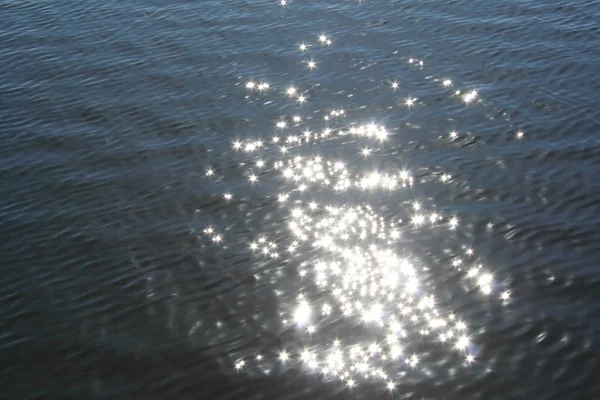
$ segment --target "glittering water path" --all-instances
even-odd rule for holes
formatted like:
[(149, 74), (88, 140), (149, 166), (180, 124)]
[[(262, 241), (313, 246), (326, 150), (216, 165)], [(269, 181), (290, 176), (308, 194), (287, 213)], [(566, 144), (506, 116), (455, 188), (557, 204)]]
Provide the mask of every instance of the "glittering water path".
[[(434, 288), (425, 288), (422, 280), (434, 272), (426, 260), (414, 256), (404, 236), (418, 237), (421, 229), (433, 230), (436, 235), (451, 236), (462, 227), (458, 216), (437, 211), (435, 204), (426, 204), (411, 191), (415, 182), (410, 166), (392, 162), (383, 169), (367, 165), (378, 160), (387, 142), (397, 139), (382, 125), (367, 117), (356, 120), (343, 109), (332, 105), (324, 109), (312, 108), (311, 99), (320, 95), (318, 84), (307, 90), (294, 85), (294, 79), (280, 86), (272, 86), (266, 78), (258, 81), (251, 78), (239, 85), (247, 91), (247, 98), (270, 104), (296, 107), (295, 114), (281, 116), (274, 121), (271, 135), (249, 133), (250, 138), (235, 139), (231, 145), (234, 152), (242, 153), (241, 171), (250, 185), (260, 185), (262, 181), (281, 179), (284, 188), (270, 195), (278, 200), (270, 206), (279, 209), (274, 224), (286, 229), (271, 238), (261, 233), (257, 238), (249, 238), (248, 251), (266, 260), (275, 269), (282, 253), (287, 255), (284, 268), (292, 269), (298, 283), (295, 292), (281, 292), (280, 330), (294, 329), (297, 333), (296, 340), (278, 347), (235, 358), (234, 366), (238, 371), (254, 367), (269, 374), (276, 364), (298, 366), (327, 380), (340, 380), (351, 389), (364, 379), (375, 379), (383, 382), (388, 390), (394, 391), (410, 369), (421, 368), (422, 355), (415, 348), (429, 340), (430, 345), (445, 344), (447, 349), (458, 354), (459, 363), (467, 367), (476, 361), (476, 346), (463, 318), (453, 313), (451, 303), (438, 304)], [(452, 255), (449, 267), (464, 273), (463, 283), (469, 289), (507, 304), (511, 294), (475, 257), (474, 249), (459, 242), (453, 246), (464, 251)], [(403, 83), (395, 78), (379, 90), (393, 93), (390, 104), (377, 105), (395, 114), (424, 104), (403, 89)], [(329, 36), (321, 33), (314, 42), (306, 41), (296, 45), (307, 73), (319, 74), (320, 62), (310, 54), (314, 48), (330, 48), (335, 44)], [(480, 101), (477, 89), (459, 90), (448, 77), (430, 79), (432, 85), (437, 85), (448, 97), (445, 101), (461, 102), (465, 107)], [(380, 192), (393, 202), (397, 191), (409, 192), (406, 198), (413, 198), (388, 219), (377, 212), (381, 200), (374, 199)], [(332, 158), (319, 155), (326, 144), (332, 148), (347, 139), (352, 140), (355, 153), (351, 158)], [(202, 231), (216, 246), (228, 240), (218, 227), (209, 226)], [(451, 130), (439, 139), (451, 145), (462, 135), (456, 130)], [(410, 58), (396, 62), (420, 69), (424, 68), (424, 60)], [(453, 184), (451, 174), (440, 172), (437, 184)], [(207, 178), (218, 176), (218, 170), (208, 166), (206, 173)], [(232, 202), (236, 195), (229, 192), (223, 194), (222, 202)], [(361, 108), (360, 96), (352, 98), (352, 108)], [(515, 140), (524, 139), (524, 131), (514, 132)], [(274, 291), (279, 292), (278, 279), (273, 279)]]

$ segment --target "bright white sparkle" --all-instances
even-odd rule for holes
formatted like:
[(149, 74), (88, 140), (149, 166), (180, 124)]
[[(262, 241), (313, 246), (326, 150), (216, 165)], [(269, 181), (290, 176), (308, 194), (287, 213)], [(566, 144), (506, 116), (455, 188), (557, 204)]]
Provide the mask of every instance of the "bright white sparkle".
[(291, 86), (286, 89), (286, 92), (288, 96), (292, 96), (296, 94), (297, 90), (294, 86)]
[(285, 362), (289, 360), (289, 355), (286, 351), (282, 351), (279, 355), (279, 357), (280, 361)]
[(468, 104), (468, 103), (475, 101), (478, 96), (478, 92), (476, 90), (472, 90), (467, 93), (463, 95), (463, 101)]
[(258, 84), (257, 89), (262, 92), (268, 90), (270, 87), (271, 86), (267, 83), (263, 82), (263, 83)]
[(456, 343), (455, 347), (460, 350), (462, 350), (466, 349), (469, 345), (469, 340), (467, 336), (461, 336)]
[(405, 100), (405, 105), (410, 108), (411, 107), (415, 104), (416, 100), (415, 98), (410, 98), (410, 97)]
[(450, 229), (454, 229), (458, 226), (459, 222), (457, 217), (452, 217), (449, 221), (449, 223)]
[(306, 302), (301, 302), (296, 309), (295, 313), (294, 314), (294, 319), (296, 323), (302, 326), (309, 322), (311, 315), (312, 311), (308, 303)]

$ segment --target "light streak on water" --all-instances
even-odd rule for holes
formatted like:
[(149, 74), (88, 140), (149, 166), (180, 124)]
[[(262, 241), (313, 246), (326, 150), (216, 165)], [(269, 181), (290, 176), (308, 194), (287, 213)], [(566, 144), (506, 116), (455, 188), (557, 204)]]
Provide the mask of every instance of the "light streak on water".
[[(262, 234), (248, 240), (247, 251), (259, 260), (277, 261), (284, 258), (297, 270), (295, 274), (303, 289), (298, 291), (295, 300), (281, 299), (285, 304), (279, 317), (281, 329), (295, 329), (299, 339), (278, 349), (267, 349), (235, 359), (235, 370), (242, 371), (252, 368), (268, 373), (276, 366), (293, 366), (317, 373), (329, 380), (339, 380), (350, 389), (366, 380), (379, 381), (387, 390), (394, 391), (401, 386), (401, 375), (422, 367), (423, 357), (413, 349), (412, 342), (427, 340), (459, 355), (465, 367), (476, 362), (475, 338), (469, 330), (468, 321), (452, 313), (452, 304), (439, 304), (434, 289), (423, 283), (429, 269), (427, 261), (413, 256), (401, 238), (406, 231), (437, 229), (439, 234), (452, 235), (462, 228), (458, 216), (430, 209), (417, 198), (398, 216), (385, 215), (369, 197), (377, 194), (410, 191), (418, 182), (407, 167), (377, 169), (363, 168), (352, 160), (372, 159), (391, 136), (384, 124), (354, 120), (342, 107), (324, 112), (322, 128), (301, 129), (306, 117), (300, 114), (285, 115), (273, 121), (272, 134), (246, 139), (236, 139), (231, 145), (232, 150), (252, 163), (244, 162), (241, 172), (249, 185), (260, 185), (263, 180), (280, 181), (282, 190), (275, 194), (278, 206), (285, 210), (278, 224), (285, 228), (287, 234), (272, 237)], [(493, 297), (505, 303), (510, 300), (510, 291), (499, 289), (494, 274), (475, 260), (475, 250), (465, 246), (464, 255), (453, 259), (448, 267), (462, 272), (466, 281), (484, 297)], [(268, 82), (247, 79), (239, 86), (244, 90), (280, 101), (310, 105), (310, 97), (293, 83), (273, 88)], [(319, 155), (319, 145), (344, 139), (351, 138), (363, 144), (355, 158), (348, 160)], [(313, 47), (336, 47), (333, 38), (321, 33), (312, 42), (305, 41), (296, 46), (302, 64), (310, 70), (320, 71), (320, 63), (312, 58), (305, 58)], [(434, 80), (443, 88), (450, 88), (449, 97), (457, 99), (466, 106), (478, 102), (481, 97), (477, 90), (458, 90), (450, 78), (442, 76)], [(399, 93), (403, 107), (420, 107), (420, 100), (403, 92), (403, 83), (393, 79), (383, 90)], [(207, 227), (203, 234), (217, 245), (227, 240), (226, 234), (213, 227)], [(438, 184), (451, 184), (453, 179), (450, 174), (442, 173)], [(407, 64), (421, 68), (425, 64), (421, 59), (409, 58)], [(222, 194), (224, 201), (230, 201), (237, 196), (229, 192)], [(333, 193), (325, 200), (317, 200), (316, 193)], [(447, 135), (452, 141), (461, 135), (452, 129)], [(326, 124), (335, 119), (344, 120), (334, 128)], [(210, 166), (205, 175), (211, 179), (216, 171)], [(290, 1), (281, 1), (280, 6), (290, 6)], [(514, 135), (520, 139), (525, 133), (519, 132)], [(361, 201), (349, 201), (360, 195)]]

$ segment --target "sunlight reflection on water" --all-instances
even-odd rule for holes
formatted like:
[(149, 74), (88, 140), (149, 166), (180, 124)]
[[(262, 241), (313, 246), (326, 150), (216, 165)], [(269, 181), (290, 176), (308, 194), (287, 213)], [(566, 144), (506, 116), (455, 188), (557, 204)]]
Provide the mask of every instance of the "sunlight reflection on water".
[[(427, 261), (413, 255), (403, 242), (403, 236), (428, 229), (446, 237), (464, 228), (455, 214), (444, 214), (418, 197), (396, 217), (388, 218), (378, 211), (377, 201), (370, 200), (378, 192), (390, 195), (398, 191), (410, 191), (418, 182), (407, 167), (379, 170), (355, 164), (354, 159), (332, 158), (319, 155), (319, 145), (332, 145), (348, 136), (362, 144), (358, 151), (359, 159), (366, 160), (375, 158), (392, 136), (383, 124), (354, 120), (344, 108), (311, 109), (311, 93), (293, 84), (274, 86), (266, 80), (248, 79), (238, 85), (247, 91), (246, 99), (260, 98), (271, 102), (291, 102), (302, 109), (297, 113), (282, 116), (273, 122), (273, 134), (235, 140), (230, 148), (244, 157), (243, 174), (250, 185), (279, 180), (284, 188), (275, 196), (283, 212), (279, 224), (286, 227), (287, 235), (275, 237), (264, 235), (248, 239), (247, 251), (275, 266), (283, 256), (296, 270), (295, 275), (301, 287), (294, 293), (281, 295), (282, 309), (279, 316), (282, 331), (294, 328), (298, 342), (233, 359), (237, 371), (254, 369), (268, 373), (276, 366), (293, 365), (321, 375), (327, 380), (340, 380), (349, 388), (366, 379), (380, 381), (391, 391), (395, 390), (401, 378), (411, 371), (423, 367), (420, 354), (412, 343), (425, 341), (444, 344), (448, 352), (456, 352), (458, 362), (468, 366), (475, 362), (477, 354), (476, 338), (469, 330), (466, 320), (452, 312), (452, 304), (438, 304), (436, 297), (421, 281), (429, 272)], [(455, 253), (449, 267), (462, 272), (467, 285), (481, 296), (496, 299), (505, 304), (510, 301), (510, 293), (476, 257), (473, 248), (460, 244), (463, 254)], [(448, 76), (432, 79), (452, 100), (468, 105), (477, 103), (481, 97), (477, 90), (458, 90)], [(295, 46), (303, 57), (314, 48), (331, 48), (335, 42), (329, 35), (321, 34), (313, 41), (305, 41)], [(204, 228), (204, 235), (215, 244), (221, 244), (228, 239), (216, 226)], [(398, 92), (400, 107), (411, 108), (424, 104), (418, 98)], [(321, 62), (312, 56), (300, 61), (309, 72), (318, 73)], [(402, 82), (393, 79), (383, 90), (402, 92)], [(453, 184), (451, 174), (441, 172), (437, 185)], [(417, 68), (423, 68), (423, 60), (409, 58), (406, 63)], [(446, 133), (450, 144), (461, 135), (455, 130)], [(223, 202), (235, 200), (235, 193), (223, 193)], [(215, 175), (214, 167), (208, 167), (205, 174), (209, 179)], [(315, 130), (314, 120), (322, 117), (323, 125)], [(322, 201), (315, 200), (322, 193), (331, 194)], [(282, 1), (280, 6), (289, 6), (290, 2)], [(524, 133), (518, 132), (515, 137), (522, 138)]]

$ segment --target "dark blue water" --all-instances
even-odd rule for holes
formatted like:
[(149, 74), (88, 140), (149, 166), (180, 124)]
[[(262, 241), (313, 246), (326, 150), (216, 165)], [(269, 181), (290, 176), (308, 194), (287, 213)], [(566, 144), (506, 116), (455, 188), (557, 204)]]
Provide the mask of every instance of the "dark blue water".
[[(284, 7), (274, 1), (0, 1), (0, 397), (10, 399), (84, 398), (171, 399), (406, 398), (461, 399), (591, 399), (600, 397), (600, 266), (600, 78), (600, 1), (291, 1)], [(402, 295), (412, 279), (402, 274), (397, 286), (373, 257), (377, 245), (416, 265), (416, 301), (436, 296), (435, 310), (410, 304)], [(288, 167), (300, 176), (318, 157), (324, 162), (344, 161), (351, 187), (336, 191), (340, 170), (324, 170), (331, 182), (310, 174), (286, 181), (281, 172)], [(326, 361), (336, 338), (347, 355), (353, 346), (362, 346), (361, 361), (348, 359), (338, 370)], [(371, 172), (410, 175), (393, 190), (360, 180)], [(385, 142), (358, 135), (357, 127), (372, 123), (388, 130)], [(394, 333), (403, 353), (396, 358), (385, 327), (395, 317), (404, 329)], [(459, 318), (468, 324), (468, 344), (458, 350), (453, 344), (462, 331), (454, 325)], [(318, 261), (339, 262), (340, 273), (326, 272), (319, 285)], [(341, 291), (354, 302), (338, 297), (345, 278), (363, 282)], [(428, 319), (440, 317), (452, 328), (427, 327)], [(285, 143), (287, 136), (301, 136), (306, 129), (312, 132), (308, 140)], [(269, 89), (246, 88), (247, 82), (269, 83)], [(346, 253), (325, 244), (328, 238), (345, 248)], [(307, 300), (313, 312), (298, 315)], [(298, 91), (290, 97), (284, 92), (292, 84)], [(357, 219), (348, 218), (347, 209), (357, 209)], [(246, 152), (259, 139), (264, 146)], [(442, 217), (430, 224), (431, 212)], [(295, 236), (300, 225), (307, 237)], [(304, 220), (292, 210), (303, 209)]]

